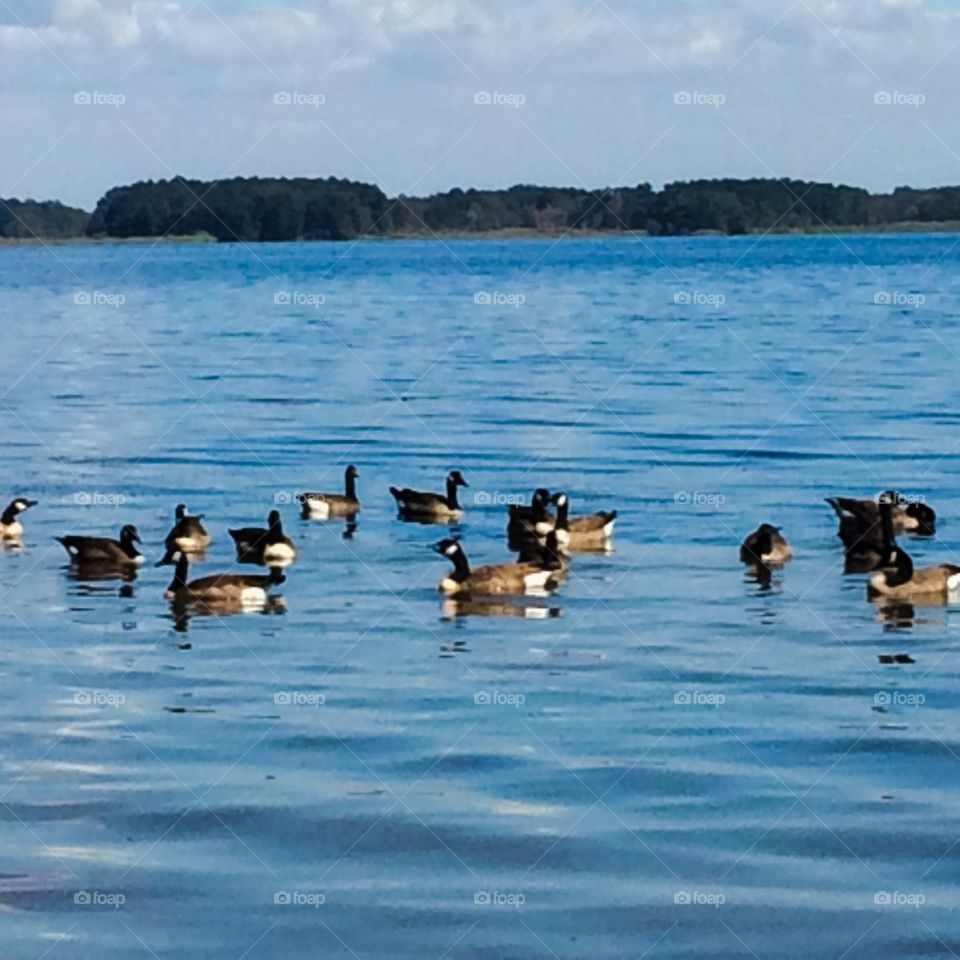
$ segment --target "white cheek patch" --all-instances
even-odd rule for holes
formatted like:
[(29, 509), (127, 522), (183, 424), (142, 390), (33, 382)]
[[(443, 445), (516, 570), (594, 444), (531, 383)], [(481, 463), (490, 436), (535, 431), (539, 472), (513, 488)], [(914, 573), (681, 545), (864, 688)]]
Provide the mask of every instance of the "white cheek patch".
[(455, 544), (452, 544), (445, 549), (445, 554), (449, 557), (456, 555), (459, 551), (459, 546)]

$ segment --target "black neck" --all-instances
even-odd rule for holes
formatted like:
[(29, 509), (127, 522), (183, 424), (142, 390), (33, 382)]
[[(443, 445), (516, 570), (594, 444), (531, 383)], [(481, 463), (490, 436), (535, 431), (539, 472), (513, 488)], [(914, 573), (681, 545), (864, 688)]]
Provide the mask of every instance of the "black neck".
[(907, 553), (901, 549), (897, 549), (897, 557), (896, 564), (892, 569), (888, 569), (885, 576), (886, 582), (889, 586), (897, 586), (909, 582), (913, 574), (913, 564), (911, 559)]
[(132, 538), (128, 535), (125, 534), (121, 536), (120, 543), (121, 549), (132, 559), (137, 558), (140, 554)]
[(345, 494), (347, 499), (352, 500), (357, 500), (356, 491), (356, 480), (352, 473), (348, 472), (345, 477)]
[(18, 512), (14, 506), (10, 505), (5, 510), (0, 518), (0, 523), (7, 525), (12, 524), (16, 519)]
[(168, 589), (172, 592), (176, 592), (185, 585), (188, 571), (189, 561), (186, 555), (182, 553), (177, 562), (173, 578)]
[(470, 572), (469, 564), (466, 556), (463, 550), (460, 549), (450, 557), (454, 565), (454, 572), (451, 578), (458, 582), (463, 582), (468, 579)]
[(556, 529), (563, 530), (568, 529), (568, 519), (569, 501), (566, 498), (557, 505)]
[(880, 499), (879, 508), (884, 546), (891, 549), (894, 545), (894, 533), (892, 515), (893, 506), (887, 494), (883, 494)]
[(448, 477), (446, 483), (446, 498), (447, 504), (450, 509), (459, 509), (457, 490), (457, 484), (453, 479)]
[(269, 526), (266, 542), (271, 543), (278, 543), (284, 539), (284, 535), (282, 529), (281, 521), (278, 520)]

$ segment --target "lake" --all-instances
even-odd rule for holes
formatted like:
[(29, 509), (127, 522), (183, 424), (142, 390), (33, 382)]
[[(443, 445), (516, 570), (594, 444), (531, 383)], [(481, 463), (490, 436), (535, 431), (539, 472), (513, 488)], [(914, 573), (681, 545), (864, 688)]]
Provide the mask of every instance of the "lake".
[[(936, 538), (906, 542), (915, 561), (960, 560), (957, 348), (960, 245), (952, 235), (406, 241), (260, 245), (84, 245), (0, 250), (4, 503), (20, 492), (41, 502), (24, 515), (25, 549), (0, 553), (0, 904), (5, 958), (332, 958), (929, 957), (959, 952), (960, 718), (956, 611), (935, 606), (888, 614), (865, 600), (864, 576), (845, 576), (828, 495), (895, 490), (927, 498), (939, 514)], [(506, 560), (506, 506), (541, 485), (569, 493), (573, 512), (618, 509), (613, 554), (575, 555), (569, 579), (551, 598), (493, 616), (446, 616), (435, 587), (450, 565), (428, 549), (447, 529), (399, 522), (388, 486), (438, 489), (449, 469), (465, 473), (463, 545), (474, 562)], [(172, 571), (153, 568), (178, 501), (205, 515), (214, 543), (195, 575), (231, 568), (230, 527), (261, 524), (275, 504), (301, 551), (282, 588), (283, 610), (176, 621), (162, 595)], [(124, 522), (137, 524), (148, 560), (134, 583), (72, 579), (56, 535), (116, 533)], [(738, 542), (763, 520), (782, 526), (796, 557), (765, 586), (749, 579), (738, 562)], [(346, 464), (357, 464), (362, 510), (355, 527), (299, 519), (297, 492), (340, 489)]]

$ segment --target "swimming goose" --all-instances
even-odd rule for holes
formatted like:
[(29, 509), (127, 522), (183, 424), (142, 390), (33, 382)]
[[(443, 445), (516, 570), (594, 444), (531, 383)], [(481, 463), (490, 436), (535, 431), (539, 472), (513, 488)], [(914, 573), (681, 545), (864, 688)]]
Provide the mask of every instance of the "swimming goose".
[(0, 518), (0, 540), (7, 541), (18, 541), (22, 538), (23, 528), (17, 516), (30, 507), (36, 505), (38, 501), (17, 496), (6, 508)]
[(878, 522), (873, 525), (860, 527), (852, 518), (846, 518), (852, 522), (845, 527), (842, 520), (840, 537), (844, 542), (844, 573), (863, 573), (879, 569), (885, 561), (889, 552), (895, 545), (893, 512), (900, 499), (896, 492), (886, 491), (877, 496)]
[(331, 517), (352, 516), (361, 510), (361, 505), (357, 497), (356, 482), (358, 472), (355, 466), (351, 464), (345, 469), (345, 494), (314, 492), (303, 493), (300, 498), (304, 517), (323, 519)]
[(556, 527), (557, 539), (562, 548), (591, 550), (605, 547), (612, 536), (617, 511), (602, 511), (589, 515), (569, 517), (569, 500), (565, 493), (560, 492), (553, 495), (552, 501), (557, 507)]
[(396, 500), (399, 514), (402, 518), (444, 522), (461, 518), (463, 512), (457, 497), (457, 488), (469, 486), (458, 470), (452, 470), (446, 478), (446, 495), (429, 492), (421, 492), (407, 488), (401, 489), (390, 487), (390, 492)]
[(509, 505), (508, 537), (520, 536), (534, 532), (540, 535), (546, 535), (553, 527), (555, 523), (555, 518), (547, 509), (547, 505), (550, 501), (550, 492), (545, 488), (538, 488), (533, 493), (530, 505), (519, 505), (513, 504)]
[(66, 549), (72, 562), (76, 564), (107, 567), (128, 567), (132, 565), (140, 565), (143, 561), (143, 556), (134, 544), (142, 542), (135, 527), (129, 524), (123, 526), (120, 532), (119, 540), (103, 537), (76, 536), (72, 535), (56, 538)]
[(235, 543), (238, 555), (242, 559), (252, 560), (269, 565), (273, 563), (289, 563), (296, 559), (297, 551), (293, 540), (283, 533), (280, 514), (276, 509), (269, 512), (267, 528), (246, 528), (232, 529), (228, 531)]
[(174, 576), (164, 593), (165, 598), (179, 604), (192, 603), (206, 606), (241, 607), (262, 606), (268, 601), (268, 588), (285, 582), (285, 578), (278, 568), (272, 567), (268, 575), (254, 575), (218, 573), (188, 581), (189, 559), (186, 552), (178, 551), (170, 558), (177, 563)]
[(178, 550), (188, 553), (201, 553), (210, 545), (211, 537), (201, 522), (203, 515), (188, 515), (184, 504), (178, 504), (175, 509), (175, 523), (165, 539), (165, 547), (168, 555)]
[(894, 545), (890, 550), (877, 571), (872, 574), (868, 581), (867, 588), (868, 599), (890, 598), (900, 600), (927, 598), (932, 599), (945, 599), (960, 592), (960, 566), (952, 564), (943, 564), (917, 569), (906, 551)]
[[(834, 509), (839, 521), (838, 535), (848, 548), (865, 538), (877, 541), (881, 534), (880, 525), (879, 496), (874, 499), (856, 499), (840, 497), (830, 497), (825, 500)], [(892, 493), (895, 499), (892, 514), (894, 534), (906, 533), (923, 536), (933, 535), (935, 531), (936, 517), (935, 511), (928, 504), (905, 500), (896, 493)]]
[(750, 565), (779, 566), (784, 564), (792, 558), (792, 549), (777, 527), (767, 523), (763, 523), (753, 532), (746, 537), (740, 547), (740, 562)]
[(530, 592), (542, 592), (554, 589), (562, 578), (564, 572), (559, 566), (553, 569), (544, 566), (539, 562), (518, 562), (486, 565), (471, 568), (462, 547), (457, 539), (447, 538), (436, 544), (433, 549), (447, 557), (454, 565), (453, 572), (441, 580), (438, 586), (440, 592), (447, 595), (473, 595), (522, 594)]

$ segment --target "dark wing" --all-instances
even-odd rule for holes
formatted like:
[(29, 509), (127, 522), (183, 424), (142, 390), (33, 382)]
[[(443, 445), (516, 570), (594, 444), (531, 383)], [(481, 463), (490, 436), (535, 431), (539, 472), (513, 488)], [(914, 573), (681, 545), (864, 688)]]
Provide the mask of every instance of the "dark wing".
[(601, 531), (611, 522), (617, 518), (617, 510), (605, 512), (602, 511), (592, 515), (569, 518), (569, 530), (584, 533), (597, 531)]
[(867, 500), (838, 497), (832, 497), (825, 500), (832, 507), (841, 521), (846, 518), (850, 518), (864, 525), (871, 525), (879, 521), (879, 507), (871, 500)]
[(436, 493), (416, 491), (408, 488), (400, 489), (391, 486), (390, 491), (401, 508), (427, 508), (448, 505), (445, 496)]
[(228, 532), (235, 542), (238, 547), (242, 547), (248, 549), (260, 547), (265, 540), (269, 531), (264, 528), (240, 528), (238, 529), (230, 529)]

